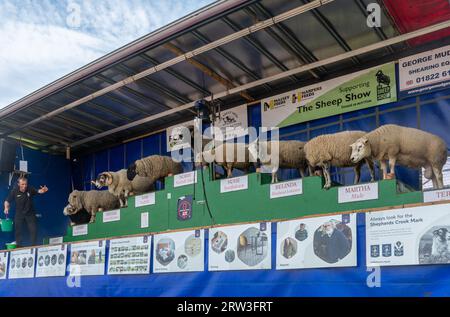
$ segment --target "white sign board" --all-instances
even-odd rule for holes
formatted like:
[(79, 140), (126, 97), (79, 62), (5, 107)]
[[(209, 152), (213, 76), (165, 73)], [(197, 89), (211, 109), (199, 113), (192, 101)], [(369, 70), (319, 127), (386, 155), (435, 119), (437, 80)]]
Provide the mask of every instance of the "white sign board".
[(145, 212), (141, 213), (141, 226), (139, 227), (144, 228), (148, 228), (149, 226), (149, 212)]
[(344, 203), (361, 201), (378, 199), (378, 181), (373, 183), (361, 184), (349, 186), (339, 187), (338, 190), (338, 203)]
[(174, 176), (174, 187), (179, 187), (187, 185), (191, 185), (195, 183), (197, 183), (197, 171), (190, 171), (192, 172), (181, 173), (183, 174), (178, 174)]
[(153, 261), (153, 273), (178, 272), (197, 272), (204, 271), (204, 230), (191, 230), (189, 231), (175, 232), (160, 234), (154, 236)]
[(57, 237), (49, 238), (49, 244), (53, 245), (54, 244), (62, 244), (63, 242), (63, 237), (61, 236), (62, 237)]
[(88, 233), (88, 224), (85, 224), (81, 225), (77, 225), (72, 227), (72, 236), (78, 236), (87, 235)]
[(231, 226), (213, 228), (209, 229), (209, 271), (246, 270), (271, 269), (271, 223), (259, 223)]
[(237, 107), (222, 111), (221, 110), (220, 117), (215, 121), (215, 126), (221, 130), (221, 135), (216, 135), (215, 139), (220, 141), (229, 140), (234, 138), (238, 138), (244, 136), (248, 134), (248, 126), (247, 105), (243, 105)]
[(108, 271), (108, 275), (131, 274), (150, 274), (150, 262), (151, 242), (152, 236), (142, 236), (140, 237), (135, 237), (116, 239), (110, 240), (109, 250)]
[(366, 252), (367, 266), (389, 266), (406, 265), (429, 264), (445, 264), (450, 263), (450, 204), (435, 205), (396, 209), (388, 211), (366, 213)]
[(6, 279), (7, 274), (8, 270), (8, 266), (9, 252), (0, 252), (0, 280), (5, 279)]
[(270, 187), (270, 199), (297, 195), (301, 195), (303, 192), (302, 180), (301, 179), (297, 179), (297, 180), (288, 181), (279, 183), (271, 184)]
[(430, 202), (443, 201), (450, 200), (450, 188), (446, 189), (431, 191), (427, 191), (423, 193), (423, 198), (424, 202)]
[(60, 244), (62, 245), (57, 245), (38, 248), (37, 254), (37, 258), (36, 277), (64, 276), (66, 272), (67, 256), (67, 245)]
[(71, 245), (70, 267), (70, 276), (96, 275), (104, 275), (105, 271), (105, 250), (106, 240), (97, 241), (82, 243), (76, 243)]
[(308, 218), (277, 223), (276, 270), (312, 268), (333, 267), (352, 267), (357, 265), (357, 237), (356, 214), (349, 214)]
[(249, 189), (248, 188), (248, 176), (246, 175), (244, 176), (236, 177), (232, 178), (222, 179), (220, 185), (220, 192), (223, 193)]
[(142, 194), (142, 195), (135, 196), (135, 208), (151, 205), (154, 205), (155, 203), (155, 192), (151, 192), (151, 193)]
[(121, 210), (119, 209), (115, 209), (117, 210), (106, 211), (102, 213), (103, 219), (103, 223), (111, 222), (120, 221), (121, 214)]
[(24, 249), (13, 251), (12, 250), (10, 254), (9, 275), (9, 279), (28, 278), (33, 278), (34, 276), (35, 263), (36, 249), (32, 248), (33, 249)]
[(399, 96), (403, 98), (420, 94), (433, 92), (434, 91), (450, 87), (450, 45), (407, 57), (399, 60)]

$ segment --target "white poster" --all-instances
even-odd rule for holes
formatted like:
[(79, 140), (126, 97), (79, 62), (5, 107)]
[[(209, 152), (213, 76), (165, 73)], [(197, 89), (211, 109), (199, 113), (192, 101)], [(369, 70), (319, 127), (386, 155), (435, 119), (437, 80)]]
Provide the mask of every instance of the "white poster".
[(77, 225), (72, 227), (72, 235), (73, 237), (78, 236), (87, 235), (88, 233), (88, 224), (83, 224), (81, 225)]
[(249, 189), (248, 188), (248, 175), (244, 175), (244, 176), (230, 178), (222, 179), (220, 181), (220, 192), (223, 193)]
[(103, 223), (111, 222), (120, 221), (121, 215), (121, 211), (120, 209), (116, 209), (116, 210), (105, 211), (102, 213), (103, 219)]
[(310, 218), (281, 222), (277, 223), (276, 270), (331, 267), (352, 267), (357, 265), (357, 249), (356, 236), (357, 238), (356, 213), (351, 214), (335, 215)]
[(76, 243), (71, 245), (70, 266), (70, 276), (93, 275), (105, 275), (105, 250), (106, 240), (101, 240), (99, 241), (88, 242), (82, 243)]
[(450, 204), (435, 205), (396, 209), (385, 211), (366, 213), (366, 252), (367, 266), (387, 266), (406, 265), (429, 264), (446, 264), (450, 263)]
[(67, 256), (67, 245), (61, 244), (62, 245), (57, 245), (38, 248), (37, 254), (37, 258), (36, 277), (64, 276), (66, 272)]
[(159, 234), (154, 236), (153, 273), (177, 272), (199, 272), (204, 271), (204, 230), (188, 230), (190, 231), (174, 232)]
[(360, 184), (349, 186), (343, 186), (338, 188), (338, 203), (344, 203), (361, 201), (378, 199), (378, 182), (372, 182), (374, 183)]
[(35, 263), (36, 249), (32, 248), (33, 249), (23, 249), (10, 252), (9, 277), (9, 279), (28, 278), (33, 278), (34, 276)]
[(267, 269), (271, 269), (271, 223), (262, 222), (264, 223), (258, 223), (221, 227), (213, 228), (209, 229), (209, 271), (246, 270)]
[(272, 184), (270, 186), (270, 199), (278, 198), (296, 195), (301, 195), (303, 191), (302, 180), (303, 179), (299, 179), (295, 180), (278, 183)]
[(139, 237), (135, 237), (116, 239), (110, 240), (109, 250), (108, 271), (108, 275), (129, 274), (150, 274), (150, 262), (151, 242), (152, 236), (141, 236)]
[(448, 45), (437, 49), (410, 56), (399, 60), (399, 95), (403, 98), (424, 93), (429, 93), (437, 90), (444, 89), (450, 86), (450, 45)]
[(174, 176), (174, 187), (179, 187), (189, 185), (193, 185), (191, 184), (197, 183), (197, 171), (192, 171), (190, 172), (189, 172), (178, 174)]
[(220, 112), (220, 117), (215, 121), (215, 126), (221, 130), (221, 135), (216, 135), (215, 139), (223, 141), (244, 136), (248, 134), (248, 124), (247, 105), (243, 105), (226, 110)]
[(450, 202), (450, 188), (445, 189), (430, 191), (423, 192), (423, 201), (426, 202), (446, 201), (449, 200)]
[(192, 120), (187, 122), (170, 127), (166, 129), (167, 149), (168, 152), (179, 150), (185, 148), (191, 147), (191, 133), (189, 129), (194, 127), (194, 120)]
[(2, 279), (6, 279), (7, 274), (8, 270), (8, 266), (9, 252), (0, 252), (0, 280)]
[(53, 245), (56, 244), (62, 244), (63, 242), (63, 237), (61, 236), (59, 237), (57, 237), (49, 238), (49, 244)]
[(142, 194), (142, 195), (135, 196), (135, 208), (151, 205), (154, 205), (155, 203), (155, 192), (151, 192), (151, 193)]

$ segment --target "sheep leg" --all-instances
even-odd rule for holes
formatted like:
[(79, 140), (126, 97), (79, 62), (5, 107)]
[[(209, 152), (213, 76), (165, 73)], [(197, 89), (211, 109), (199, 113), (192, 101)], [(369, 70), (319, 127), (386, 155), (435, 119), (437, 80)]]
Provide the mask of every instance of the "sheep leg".
[(70, 222), (70, 226), (75, 226), (75, 223), (74, 222)]
[(394, 175), (395, 178), (395, 170), (396, 158), (392, 156), (390, 156), (389, 159), (389, 164), (390, 174)]
[(128, 201), (129, 193), (131, 193), (127, 190), (125, 190), (124, 195), (124, 207), (127, 207), (128, 205)]
[(441, 189), (444, 187), (443, 180), (443, 176), (442, 171), (440, 168), (436, 167), (432, 167), (433, 175), (436, 180), (436, 187), (433, 181), (433, 187), (436, 189), (437, 186), (437, 189)]
[(233, 177), (232, 176), (232, 172), (233, 166), (231, 164), (227, 164), (226, 166), (227, 174), (227, 178)]
[(367, 164), (368, 165), (371, 178), (371, 182), (375, 181), (375, 173), (374, 162), (372, 160), (368, 159), (365, 160), (365, 161)]
[(385, 160), (380, 160), (380, 164), (383, 175), (383, 179), (387, 179), (387, 165)]
[(96, 215), (96, 211), (94, 207), (91, 211), (91, 217), (89, 223), (94, 223), (95, 221)]
[(354, 184), (358, 184), (360, 182), (361, 170), (362, 164), (360, 161), (354, 168), (354, 174), (355, 172), (354, 180)]
[(301, 177), (301, 178), (305, 178), (305, 172), (304, 168), (299, 168), (298, 170)]
[(314, 168), (310, 165), (308, 164), (309, 177), (310, 176), (314, 176)]
[(324, 189), (328, 189), (331, 187), (331, 183), (330, 168), (330, 163), (328, 162), (324, 162), (322, 165), (322, 169), (324, 174), (325, 180), (325, 182)]
[(272, 172), (272, 177), (271, 182), (272, 184), (276, 182), (276, 181), (275, 178), (276, 180), (276, 175), (277, 173), (276, 172)]

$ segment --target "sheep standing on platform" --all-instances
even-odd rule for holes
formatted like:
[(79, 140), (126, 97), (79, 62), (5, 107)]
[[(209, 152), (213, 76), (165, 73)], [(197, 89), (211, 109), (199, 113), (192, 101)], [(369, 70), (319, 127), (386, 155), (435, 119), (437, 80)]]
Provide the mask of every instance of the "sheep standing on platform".
[(100, 211), (111, 210), (117, 208), (119, 208), (120, 204), (118, 198), (107, 191), (98, 191), (94, 190), (88, 191), (82, 191), (74, 190), (69, 196), (68, 200), (69, 206), (66, 210), (69, 214), (73, 214), (78, 212), (84, 209), (90, 213), (90, 223), (93, 223), (95, 221), (96, 213)]
[(357, 184), (360, 180), (361, 168), (365, 161), (368, 164), (372, 182), (375, 178), (374, 167), (373, 161), (369, 158), (366, 158), (362, 161), (354, 162), (350, 159), (352, 151), (350, 145), (367, 133), (363, 131), (345, 131), (340, 133), (320, 135), (307, 142), (304, 147), (305, 154), (309, 165), (310, 175), (313, 175), (313, 169), (318, 166), (322, 169), (325, 180), (324, 188), (327, 189), (331, 187), (330, 166), (341, 167), (354, 167), (355, 173), (354, 183)]
[(152, 181), (147, 177), (142, 177), (137, 175), (132, 181), (128, 180), (127, 176), (127, 172), (126, 168), (116, 172), (103, 172), (99, 174), (96, 180), (93, 184), (99, 189), (107, 185), (109, 192), (119, 198), (120, 203), (120, 207), (126, 207), (128, 202), (127, 198), (131, 195), (137, 195), (145, 193), (151, 191), (154, 187)]
[(137, 174), (142, 177), (146, 177), (150, 179), (150, 183), (153, 184), (159, 179), (163, 180), (165, 177), (181, 173), (183, 172), (183, 168), (181, 163), (175, 161), (171, 158), (167, 156), (153, 155), (136, 161), (128, 167), (127, 172), (127, 177), (129, 181), (134, 180)]
[[(382, 126), (363, 136), (351, 144), (351, 160), (355, 163), (367, 158), (379, 161), (383, 172), (383, 179), (390, 177), (395, 176), (395, 166), (397, 164), (412, 168), (425, 168), (424, 177), (432, 180), (434, 188), (443, 189), (443, 177), (442, 170), (447, 158), (447, 146), (444, 140), (437, 136), (427, 132), (416, 129), (389, 124)], [(389, 161), (390, 174), (388, 174), (386, 160)]]
[[(292, 140), (293, 141), (256, 141), (249, 144), (249, 149), (252, 154), (257, 153), (259, 160), (263, 166), (272, 170), (272, 183), (278, 182), (277, 172), (279, 168), (297, 169), (299, 172), (302, 178), (305, 177), (305, 172), (308, 166), (304, 150), (305, 142)], [(278, 164), (272, 162), (271, 157), (272, 154), (277, 155), (272, 151), (278, 151)]]

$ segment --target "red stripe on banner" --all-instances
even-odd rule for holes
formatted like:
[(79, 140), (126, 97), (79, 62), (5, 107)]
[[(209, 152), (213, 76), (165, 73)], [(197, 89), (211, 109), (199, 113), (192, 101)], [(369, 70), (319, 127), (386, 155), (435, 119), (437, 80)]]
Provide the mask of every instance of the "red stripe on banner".
[[(450, 0), (383, 0), (385, 6), (392, 17), (399, 31), (403, 34), (441, 22), (445, 21), (450, 19)], [(450, 28), (449, 28), (407, 41), (412, 46), (416, 46), (424, 43), (441, 39), (450, 36)]]

